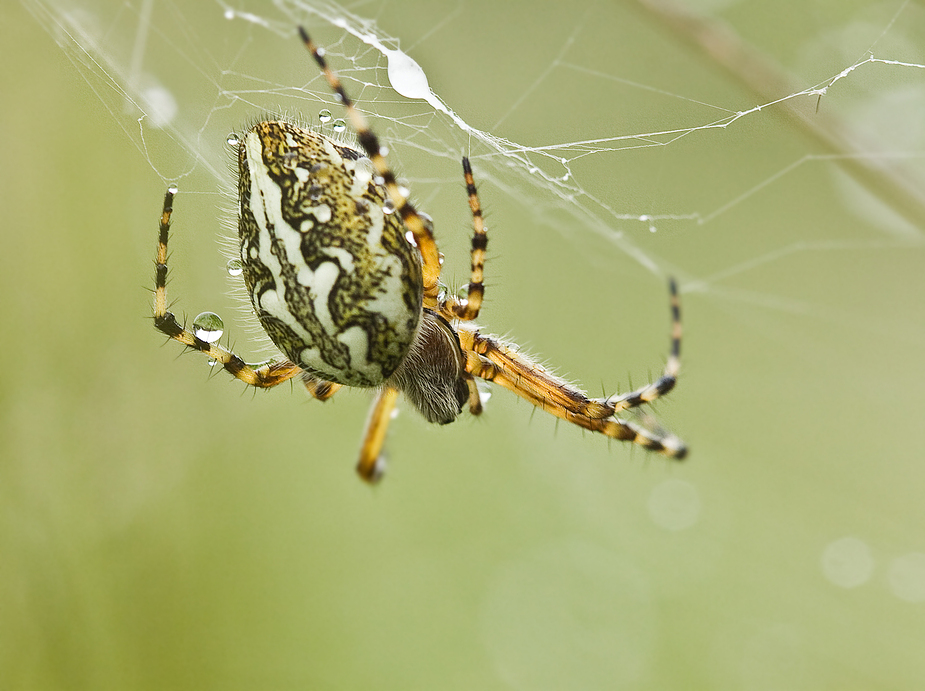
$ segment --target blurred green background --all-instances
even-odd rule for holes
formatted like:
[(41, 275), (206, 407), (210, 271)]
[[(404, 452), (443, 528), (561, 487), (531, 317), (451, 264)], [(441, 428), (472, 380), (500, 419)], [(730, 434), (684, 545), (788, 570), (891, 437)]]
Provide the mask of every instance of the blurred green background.
[[(766, 102), (634, 3), (572, 2), (541, 8), (531, 2), (370, 2), (351, 7), (422, 64), (436, 93), (471, 126), (525, 146), (537, 173), (387, 88), (382, 56), (331, 23), (336, 8), (92, 0), (7, 5), (0, 27), (3, 226), (0, 272), (3, 371), (0, 391), (0, 689), (690, 689), (912, 689), (925, 684), (925, 411), (923, 224), (902, 218), (840, 172), (846, 158), (882, 168), (881, 194), (892, 176), (923, 189), (925, 68), (865, 63), (820, 97), (804, 96), (788, 104), (830, 131), (834, 121), (858, 133), (861, 154), (835, 156), (775, 105), (716, 129), (695, 129)], [(595, 395), (641, 383), (661, 369), (668, 343), (666, 274), (681, 280), (685, 328), (681, 384), (655, 412), (693, 448), (681, 466), (557, 423), (504, 391), (495, 391), (484, 416), (436, 429), (402, 410), (389, 435), (390, 472), (373, 490), (352, 474), (369, 395), (345, 390), (324, 406), (288, 386), (256, 395), (154, 332), (149, 317), (157, 216), (167, 182), (178, 182), (170, 295), (189, 318), (208, 308), (225, 316), (227, 343), (256, 360), (265, 349), (225, 274), (220, 238), (229, 234), (227, 133), (268, 111), (336, 109), (290, 27), (306, 21), (382, 134), (420, 203), (435, 220), (449, 279), (464, 283), (470, 230), (457, 158), (471, 153), (490, 227), (487, 302), (479, 323), (520, 343)], [(691, 3), (793, 75), (796, 92), (824, 82), (867, 56), (925, 64), (925, 12), (914, 2)], [(144, 118), (116, 86), (174, 98)], [(538, 180), (567, 172), (580, 192), (572, 204), (558, 184)], [(221, 17), (227, 8), (261, 14), (269, 26)], [(685, 136), (600, 140), (668, 130)]]

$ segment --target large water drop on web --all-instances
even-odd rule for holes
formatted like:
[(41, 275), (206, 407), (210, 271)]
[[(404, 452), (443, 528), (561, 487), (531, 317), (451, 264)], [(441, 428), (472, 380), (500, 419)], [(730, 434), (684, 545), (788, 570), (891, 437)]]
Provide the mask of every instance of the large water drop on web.
[(416, 61), (402, 51), (396, 50), (383, 50), (388, 60), (388, 77), (392, 87), (401, 95), (410, 98), (429, 99), (431, 92), (425, 72)]

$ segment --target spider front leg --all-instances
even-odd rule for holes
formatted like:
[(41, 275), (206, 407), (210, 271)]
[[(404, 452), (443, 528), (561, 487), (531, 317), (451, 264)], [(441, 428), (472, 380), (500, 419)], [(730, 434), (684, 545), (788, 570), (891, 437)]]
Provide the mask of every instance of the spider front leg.
[(154, 324), (157, 329), (169, 337), (189, 347), (204, 353), (221, 364), (232, 375), (250, 385), (261, 388), (270, 388), (299, 375), (303, 370), (289, 361), (264, 363), (257, 365), (247, 364), (237, 355), (219, 345), (202, 340), (195, 333), (179, 323), (174, 314), (168, 310), (166, 289), (168, 246), (168, 242), (175, 189), (168, 189), (165, 195), (159, 226), (159, 238), (155, 264)]
[(396, 210), (407, 228), (411, 231), (421, 255), (423, 264), (424, 307), (435, 308), (438, 302), (440, 267), (439, 251), (431, 229), (400, 189), (395, 177), (385, 158), (386, 151), (370, 128), (365, 118), (356, 107), (345, 91), (337, 75), (329, 66), (324, 57), (324, 51), (316, 46), (303, 27), (299, 26), (298, 30), (301, 40), (313, 57), (327, 80), (338, 101), (344, 106), (347, 116), (360, 144), (371, 161)]
[(476, 319), (479, 313), (484, 295), (484, 264), (488, 238), (470, 163), (467, 157), (463, 157), (462, 162), (468, 200), (473, 220), (473, 233), (471, 249), (471, 267), (470, 280), (466, 287), (467, 295), (465, 301), (449, 295), (439, 306), (440, 313), (448, 320), (470, 321)]

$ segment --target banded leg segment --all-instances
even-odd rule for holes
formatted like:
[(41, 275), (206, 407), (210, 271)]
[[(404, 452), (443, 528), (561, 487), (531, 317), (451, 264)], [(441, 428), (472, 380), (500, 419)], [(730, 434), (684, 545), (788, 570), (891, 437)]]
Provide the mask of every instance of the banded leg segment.
[(312, 397), (322, 402), (326, 401), (334, 395), (343, 385), (317, 378), (304, 371), (302, 373), (302, 382)]
[(250, 385), (261, 388), (270, 388), (299, 375), (303, 370), (289, 361), (246, 364), (239, 356), (219, 345), (209, 343), (200, 339), (191, 331), (179, 323), (174, 314), (168, 310), (166, 289), (168, 246), (169, 235), (175, 192), (169, 189), (165, 195), (159, 227), (159, 236), (155, 267), (154, 323), (156, 328), (170, 338), (206, 354), (219, 363), (232, 375)]
[(617, 439), (630, 441), (673, 458), (682, 459), (687, 455), (687, 448), (681, 440), (667, 431), (655, 430), (615, 417), (617, 412), (652, 402), (673, 388), (680, 368), (680, 309), (676, 286), (672, 279), (671, 284), (672, 344), (664, 373), (658, 380), (636, 391), (624, 395), (592, 400), (582, 391), (549, 372), (504, 343), (480, 333), (472, 327), (461, 325), (457, 329), (461, 346), (467, 358), (466, 369), (470, 374), (499, 384), (553, 415), (584, 428)]
[(671, 340), (669, 356), (662, 376), (654, 382), (630, 393), (595, 399), (588, 398), (585, 393), (547, 371), (509, 346), (464, 325), (459, 326), (458, 333), (464, 351), (471, 351), (484, 356), (517, 381), (523, 380), (531, 383), (543, 399), (581, 415), (596, 419), (608, 418), (621, 411), (651, 403), (674, 388), (680, 368), (680, 352), (681, 334), (680, 307), (676, 284), (673, 278), (670, 282)]
[(439, 252), (432, 232), (415, 208), (400, 190), (394, 174), (385, 159), (385, 150), (363, 116), (346, 93), (336, 73), (329, 67), (324, 56), (324, 51), (315, 44), (301, 25), (298, 29), (301, 40), (316, 61), (335, 95), (336, 99), (342, 103), (352, 127), (357, 134), (358, 140), (373, 164), (375, 169), (405, 225), (412, 233), (422, 257), (423, 267), (424, 306), (432, 308), (438, 305), (438, 282), (440, 274)]
[(463, 157), (462, 162), (468, 200), (473, 220), (473, 233), (471, 251), (471, 267), (470, 280), (467, 286), (467, 296), (464, 301), (451, 296), (440, 307), (440, 312), (445, 318), (469, 321), (477, 318), (482, 304), (484, 293), (484, 263), (488, 239), (478, 195), (468, 157)]
[(669, 355), (662, 376), (655, 381), (635, 391), (598, 400), (608, 406), (612, 406), (615, 412), (650, 403), (671, 391), (675, 386), (680, 369), (680, 351), (682, 331), (681, 323), (680, 304), (675, 281), (672, 277), (669, 282), (671, 318), (671, 343)]
[[(473, 375), (500, 385), (554, 416), (593, 432), (597, 432), (618, 440), (629, 441), (677, 460), (683, 459), (687, 453), (687, 447), (678, 437), (666, 431), (648, 429), (633, 422), (610, 416), (593, 416), (583, 411), (595, 409), (595, 401), (591, 401), (578, 389), (561, 383), (557, 386), (562, 394), (557, 400), (552, 400), (543, 394), (549, 390), (550, 379), (556, 380), (541, 368), (537, 368), (535, 377), (525, 379), (518, 371), (510, 372), (487, 356), (467, 351), (467, 371)], [(572, 406), (562, 405), (562, 399), (570, 399), (578, 404)]]

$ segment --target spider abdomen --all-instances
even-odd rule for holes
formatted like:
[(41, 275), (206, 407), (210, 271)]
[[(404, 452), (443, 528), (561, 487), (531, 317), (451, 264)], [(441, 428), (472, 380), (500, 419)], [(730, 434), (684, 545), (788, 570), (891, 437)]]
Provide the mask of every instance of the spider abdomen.
[(406, 228), (387, 203), (384, 189), (374, 182), (371, 162), (354, 149), (336, 143), (326, 137), (283, 121), (259, 123), (245, 135), (239, 146), (239, 237), (243, 274), (254, 310), (270, 338), (293, 362), (323, 380), (354, 386), (378, 386), (396, 371), (415, 337), (421, 314), (423, 293), (421, 260), (418, 251), (405, 237)]

